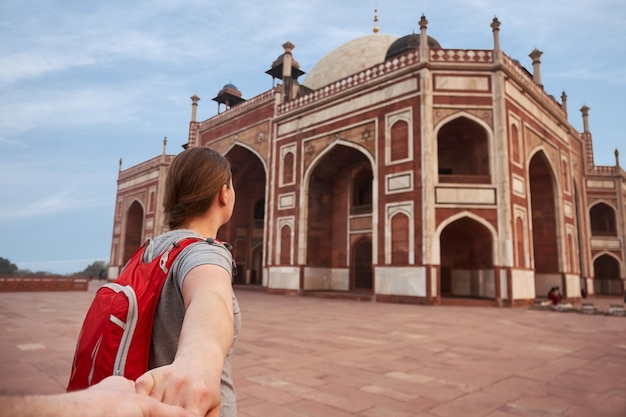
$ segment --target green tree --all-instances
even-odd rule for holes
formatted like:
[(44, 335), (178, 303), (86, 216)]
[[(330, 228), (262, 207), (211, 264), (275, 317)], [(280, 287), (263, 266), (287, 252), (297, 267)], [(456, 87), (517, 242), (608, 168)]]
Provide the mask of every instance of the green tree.
[(97, 278), (106, 279), (107, 277), (108, 264), (103, 261), (96, 261), (89, 265), (82, 271), (76, 273), (73, 275), (80, 276), (84, 276), (99, 279)]
[(16, 274), (18, 271), (18, 267), (7, 259), (0, 257), (0, 275), (5, 275)]

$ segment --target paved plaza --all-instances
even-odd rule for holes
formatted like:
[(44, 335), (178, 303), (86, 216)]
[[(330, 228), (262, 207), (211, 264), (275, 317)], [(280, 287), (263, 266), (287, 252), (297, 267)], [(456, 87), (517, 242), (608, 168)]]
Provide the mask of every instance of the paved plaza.
[[(439, 307), (271, 295), (259, 291), (237, 290), (245, 324), (233, 360), (240, 417), (479, 417), (542, 417), (557, 416), (580, 417), (626, 417), (626, 318), (608, 316), (533, 310), (527, 308)], [(88, 292), (0, 293), (0, 394), (53, 393), (63, 392), (68, 376), (75, 343), (83, 318), (97, 286), (94, 282)], [(618, 298), (586, 300), (604, 305), (624, 302)]]

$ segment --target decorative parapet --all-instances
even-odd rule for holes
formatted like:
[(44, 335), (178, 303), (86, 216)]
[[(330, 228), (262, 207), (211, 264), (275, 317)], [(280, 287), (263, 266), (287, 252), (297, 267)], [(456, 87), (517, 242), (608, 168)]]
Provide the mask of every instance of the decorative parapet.
[(590, 173), (595, 174), (608, 174), (615, 175), (619, 173), (618, 168), (619, 167), (613, 166), (594, 166), (590, 169)]
[(128, 168), (119, 172), (118, 177), (118, 182), (122, 182), (126, 180), (142, 174), (148, 171), (151, 171), (162, 164), (168, 165), (175, 156), (176, 155), (166, 155), (164, 160), (163, 155), (158, 156), (150, 159), (134, 166)]
[(533, 95), (537, 101), (547, 108), (554, 110), (556, 114), (565, 116), (565, 120), (567, 117), (566, 112), (559, 102), (557, 102), (555, 98), (547, 94), (544, 89), (535, 82), (532, 77), (523, 67), (505, 54), (502, 54), (503, 67), (515, 76), (516, 80), (523, 86), (524, 90)]
[(492, 50), (474, 50), (452, 49), (430, 49), (430, 62), (439, 62), (472, 63), (492, 63), (494, 62)]
[[(309, 94), (278, 106), (277, 114), (282, 114), (313, 103), (354, 87), (387, 75), (413, 65), (420, 63), (419, 51), (411, 51), (384, 62), (371, 67), (322, 87)], [(430, 62), (442, 63), (489, 64), (494, 62), (493, 51), (489, 50), (432, 49), (430, 52)]]
[(419, 55), (415, 50), (380, 64), (371, 67), (320, 88), (307, 95), (280, 105), (278, 106), (277, 113), (282, 114), (306, 105), (311, 104), (346, 90), (399, 70), (414, 64), (419, 63)]
[(271, 89), (251, 99), (230, 108), (204, 121), (199, 124), (199, 131), (203, 131), (224, 121), (235, 117), (240, 114), (248, 111), (253, 108), (265, 103), (270, 100), (274, 100), (275, 88)]

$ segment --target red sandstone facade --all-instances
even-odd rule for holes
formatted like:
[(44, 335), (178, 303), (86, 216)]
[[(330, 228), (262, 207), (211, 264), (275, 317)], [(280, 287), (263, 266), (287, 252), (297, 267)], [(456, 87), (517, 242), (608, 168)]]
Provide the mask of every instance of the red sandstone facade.
[[(532, 51), (532, 74), (500, 50), (498, 20), (493, 21), (494, 48), (489, 50), (445, 49), (427, 35), (427, 21), (422, 16), (420, 33), (397, 39), (376, 34), (354, 40), (336, 49), (310, 72), (303, 84), (297, 79), (304, 73), (292, 56), (293, 44), (285, 43), (283, 53), (266, 73), (283, 81), (274, 88), (247, 101), (233, 85), (227, 85), (217, 94), (218, 115), (196, 122), (197, 96), (192, 97), (192, 112), (187, 147), (210, 146), (230, 157), (238, 200), (232, 220), (219, 231), (219, 238), (232, 242), (239, 267), (238, 284), (257, 285), (270, 292), (303, 294), (324, 292), (356, 294), (377, 300), (433, 304), (473, 300), (478, 303), (511, 306), (528, 304), (557, 284), (568, 299), (578, 299), (583, 288), (590, 294), (622, 294), (626, 277), (626, 175), (616, 156), (616, 166), (594, 166), (587, 107), (581, 109), (585, 131), (579, 133), (569, 124), (566, 95), (559, 102), (545, 92), (541, 83), (539, 50)], [(120, 170), (109, 274), (113, 278), (141, 242), (167, 230), (160, 207), (164, 177), (172, 157), (164, 154), (127, 170)], [(343, 75), (340, 70), (364, 57), (352, 55), (363, 45), (386, 48), (386, 56)]]

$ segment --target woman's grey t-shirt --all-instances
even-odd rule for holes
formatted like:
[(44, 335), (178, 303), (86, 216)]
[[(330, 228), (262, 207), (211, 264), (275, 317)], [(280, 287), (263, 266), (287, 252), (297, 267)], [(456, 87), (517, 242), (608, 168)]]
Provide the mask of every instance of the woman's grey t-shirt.
[[(182, 283), (188, 272), (197, 266), (206, 264), (217, 265), (225, 268), (232, 277), (232, 254), (225, 246), (217, 242), (209, 244), (205, 240), (197, 243), (193, 243), (182, 251), (175, 260), (169, 273), (161, 294), (157, 307), (154, 320), (149, 363), (150, 369), (172, 363), (175, 357), (185, 312), (184, 302), (182, 294)], [(239, 307), (236, 298), (233, 292), (234, 334), (234, 340), (225, 360), (221, 380), (221, 398), (222, 402), (220, 417), (233, 417), (237, 415), (235, 391), (231, 374), (231, 354), (241, 328), (241, 320)], [(186, 237), (200, 237), (195, 233), (189, 230), (173, 230), (154, 238), (143, 259), (149, 261), (150, 254), (157, 256), (169, 248), (176, 242)]]

